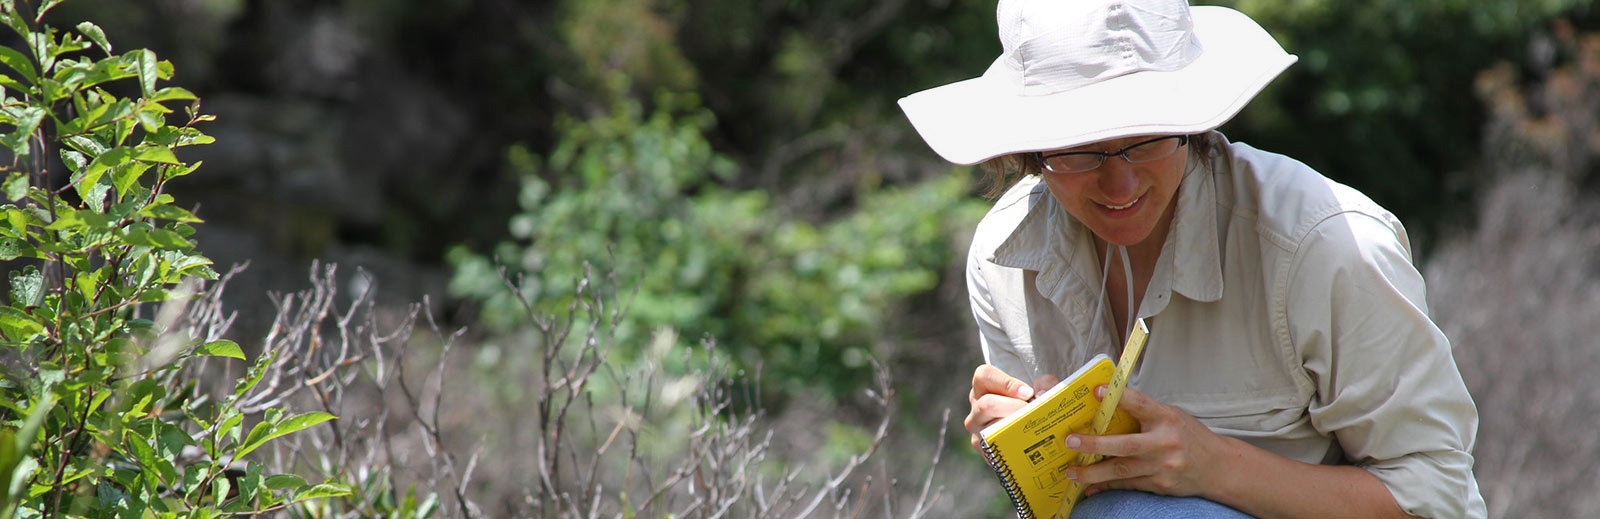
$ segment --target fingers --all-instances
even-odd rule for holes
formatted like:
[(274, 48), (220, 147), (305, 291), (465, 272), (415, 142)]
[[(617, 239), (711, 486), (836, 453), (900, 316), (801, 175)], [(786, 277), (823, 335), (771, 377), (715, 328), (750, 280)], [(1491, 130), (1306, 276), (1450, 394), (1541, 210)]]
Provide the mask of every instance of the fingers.
[(981, 430), (990, 424), (1009, 415), (1025, 405), (1027, 400), (1034, 396), (1034, 389), (1026, 383), (1007, 374), (995, 367), (986, 364), (978, 367), (973, 376), (972, 388), (969, 394), (970, 411), (964, 422), (965, 427), (971, 436), (971, 441), (975, 448), (981, 447)]
[(1070, 434), (1065, 441), (1067, 448), (1081, 453), (1098, 454), (1106, 456), (1131, 456), (1143, 453), (1151, 449), (1151, 435), (1144, 433), (1099, 436), (1083, 434)]
[(1025, 401), (997, 394), (986, 394), (974, 402), (965, 423), (968, 433), (979, 434), (983, 428), (998, 420), (1010, 415), (1027, 404)]
[(1069, 479), (1082, 484), (1092, 485), (1145, 477), (1156, 474), (1155, 468), (1136, 458), (1113, 457), (1091, 465), (1067, 468), (1065, 476)]
[(1030, 385), (1021, 380), (1007, 374), (991, 365), (985, 364), (979, 366), (975, 372), (972, 385), (972, 401), (986, 394), (999, 394), (1026, 401), (1034, 397), (1034, 390)]

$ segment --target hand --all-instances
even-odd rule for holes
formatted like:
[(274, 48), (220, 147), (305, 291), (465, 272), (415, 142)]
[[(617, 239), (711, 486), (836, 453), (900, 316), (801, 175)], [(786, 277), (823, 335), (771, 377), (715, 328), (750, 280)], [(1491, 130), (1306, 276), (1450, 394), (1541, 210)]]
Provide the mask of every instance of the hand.
[[(1075, 451), (1106, 455), (1108, 459), (1092, 465), (1067, 469), (1067, 477), (1087, 485), (1086, 494), (1091, 495), (1105, 489), (1139, 490), (1166, 495), (1209, 495), (1209, 483), (1216, 480), (1211, 474), (1219, 469), (1219, 461), (1225, 459), (1229, 443), (1196, 419), (1177, 408), (1160, 402), (1129, 387), (1118, 405), (1141, 423), (1141, 432), (1133, 434), (1097, 436), (1074, 434), (1065, 439), (1067, 447)], [(1095, 393), (1097, 398), (1104, 398), (1106, 386), (1100, 386)]]
[(981, 449), (981, 430), (990, 424), (1009, 415), (1024, 406), (1036, 393), (1044, 391), (1058, 382), (1057, 377), (1046, 375), (1037, 378), (1031, 386), (1021, 380), (1010, 376), (992, 365), (985, 364), (979, 366), (975, 371), (969, 396), (970, 411), (964, 422), (965, 427), (971, 436), (971, 443), (975, 449)]

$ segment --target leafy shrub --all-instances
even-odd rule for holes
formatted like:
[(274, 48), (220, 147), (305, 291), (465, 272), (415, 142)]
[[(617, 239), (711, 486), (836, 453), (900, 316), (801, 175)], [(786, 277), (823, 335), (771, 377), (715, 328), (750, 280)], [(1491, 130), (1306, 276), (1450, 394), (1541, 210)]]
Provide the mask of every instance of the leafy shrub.
[(451, 285), (453, 294), (482, 302), (483, 321), (504, 329), (518, 322), (520, 307), (504, 288), (498, 270), (503, 267), (518, 280), (518, 288), (551, 311), (566, 306), (585, 265), (622, 274), (625, 286), (638, 282), (629, 322), (619, 324), (619, 343), (640, 344), (659, 329), (670, 329), (691, 340), (713, 336), (747, 369), (763, 364), (773, 390), (823, 389), (835, 395), (862, 387), (868, 378), (868, 360), (890, 329), (885, 322), (900, 301), (935, 288), (945, 265), (960, 257), (955, 245), (984, 209), (982, 203), (968, 196), (968, 177), (956, 174), (907, 189), (887, 188), (863, 195), (859, 211), (842, 220), (819, 225), (787, 218), (762, 192), (725, 190), (718, 183), (739, 173), (735, 164), (715, 151), (704, 136), (714, 120), (689, 97), (663, 96), (648, 119), (638, 103), (624, 102), (607, 115), (587, 120), (565, 119), (560, 125), (564, 139), (543, 159), (519, 147), (510, 151), (509, 160), (522, 179), (521, 211), (509, 224), (515, 240), (500, 244), (490, 257), (458, 248), (449, 256), (457, 271)]
[[(0, 105), (0, 140), (12, 156), (2, 188), (9, 203), (0, 206), (0, 260), (11, 262), (8, 297), (0, 312), (0, 477), (0, 517), (206, 517), (280, 510), (295, 503), (349, 492), (339, 484), (310, 484), (295, 476), (267, 473), (262, 465), (241, 461), (272, 440), (334, 418), (325, 412), (291, 415), (278, 408), (248, 405), (271, 355), (264, 355), (232, 388), (215, 398), (198, 375), (214, 357), (245, 359), (238, 344), (220, 338), (226, 319), (194, 319), (183, 309), (216, 274), (189, 238), (198, 219), (164, 192), (168, 183), (199, 168), (176, 157), (175, 149), (212, 142), (196, 125), (212, 118), (199, 113), (197, 97), (181, 87), (159, 85), (173, 74), (172, 66), (145, 49), (115, 54), (102, 30), (87, 21), (66, 32), (40, 23), (47, 11), (61, 0), (43, 0), (36, 8), (11, 0), (0, 1), (0, 21), (25, 44), (23, 50), (0, 47), (4, 98)], [(178, 104), (188, 105), (179, 126), (168, 122)], [(52, 165), (58, 157), (66, 175)]]

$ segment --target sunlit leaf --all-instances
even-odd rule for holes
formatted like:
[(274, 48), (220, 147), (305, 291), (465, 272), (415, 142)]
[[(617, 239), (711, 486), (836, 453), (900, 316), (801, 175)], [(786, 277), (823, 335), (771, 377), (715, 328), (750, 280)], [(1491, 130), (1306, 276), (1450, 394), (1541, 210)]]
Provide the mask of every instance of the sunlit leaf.
[(273, 433), (272, 437), (277, 437), (293, 433), (338, 418), (331, 414), (323, 412), (312, 412), (290, 417), (285, 419), (277, 425)]
[(16, 155), (28, 155), (30, 148), (30, 141), (32, 135), (47, 114), (44, 109), (36, 106), (27, 106), (20, 109), (16, 114), (15, 129), (10, 133), (0, 138)]
[(113, 171), (113, 183), (117, 190), (119, 197), (126, 197), (144, 173), (150, 169), (151, 165), (143, 162), (134, 162), (126, 165)]
[(44, 331), (44, 325), (36, 318), (9, 306), (0, 307), (0, 333), (4, 334), (5, 338), (12, 343), (22, 343)]
[(156, 205), (147, 207), (139, 212), (140, 215), (155, 218), (183, 222), (201, 222), (202, 220), (196, 217), (189, 211), (179, 207), (170, 205)]
[(37, 83), (38, 79), (38, 72), (31, 60), (26, 56), (20, 52), (8, 46), (0, 46), (0, 63), (19, 73), (25, 79), (30, 83)]
[(195, 350), (195, 355), (208, 356), (216, 356), (234, 358), (241, 360), (245, 360), (245, 356), (240, 347), (236, 342), (229, 340), (219, 340), (202, 345)]
[(140, 149), (134, 158), (138, 160), (168, 164), (181, 164), (169, 148), (161, 146)]
[(27, 306), (36, 306), (43, 300), (44, 290), (44, 281), (42, 273), (34, 265), (29, 265), (21, 269), (10, 272), (9, 276), (11, 301), (13, 305), (20, 304)]
[(135, 152), (132, 148), (118, 147), (107, 151), (94, 158), (82, 171), (78, 181), (81, 185), (86, 184), (93, 185), (110, 168), (124, 165), (133, 158)]
[(17, 201), (21, 200), (27, 195), (27, 191), (31, 184), (26, 174), (20, 171), (16, 171), (9, 175), (3, 186), (3, 191), (8, 200)]
[(235, 455), (240, 458), (257, 449), (270, 440), (308, 428), (337, 418), (333, 415), (321, 412), (311, 412), (287, 418), (275, 423), (270, 421), (265, 421), (257, 425), (243, 441), (243, 445)]
[(296, 495), (293, 500), (296, 502), (314, 499), (347, 496), (352, 493), (351, 487), (345, 485), (334, 483), (323, 483), (314, 486)]
[(265, 484), (269, 489), (276, 490), (295, 489), (305, 487), (308, 483), (301, 477), (294, 474), (278, 474), (266, 478)]
[(156, 90), (156, 84), (159, 72), (156, 55), (147, 49), (140, 49), (133, 52), (140, 81), (141, 90), (144, 97), (153, 97)]
[(190, 91), (181, 87), (166, 87), (158, 90), (154, 95), (147, 99), (148, 101), (159, 102), (178, 100), (192, 101), (199, 98)]
[(87, 21), (79, 23), (76, 27), (79, 32), (83, 34), (101, 48), (109, 56), (112, 52), (112, 47), (107, 40), (103, 31), (100, 27), (90, 22)]

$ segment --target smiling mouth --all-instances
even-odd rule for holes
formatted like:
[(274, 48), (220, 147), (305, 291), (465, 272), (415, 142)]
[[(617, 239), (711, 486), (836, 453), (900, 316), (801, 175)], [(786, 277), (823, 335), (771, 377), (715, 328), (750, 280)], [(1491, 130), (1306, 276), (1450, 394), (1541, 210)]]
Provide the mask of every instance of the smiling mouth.
[(1122, 205), (1100, 204), (1103, 206), (1113, 210), (1119, 210), (1126, 209), (1134, 205), (1139, 202), (1142, 198), (1142, 196)]

